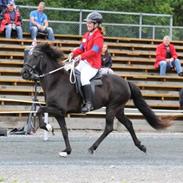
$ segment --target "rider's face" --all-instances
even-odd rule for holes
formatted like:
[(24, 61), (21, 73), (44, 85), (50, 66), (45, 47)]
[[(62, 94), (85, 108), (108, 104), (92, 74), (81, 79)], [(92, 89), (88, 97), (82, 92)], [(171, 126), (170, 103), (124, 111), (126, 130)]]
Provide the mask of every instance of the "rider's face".
[(87, 27), (87, 28), (89, 32), (94, 30), (95, 26), (96, 25), (92, 22), (88, 22), (86, 23)]

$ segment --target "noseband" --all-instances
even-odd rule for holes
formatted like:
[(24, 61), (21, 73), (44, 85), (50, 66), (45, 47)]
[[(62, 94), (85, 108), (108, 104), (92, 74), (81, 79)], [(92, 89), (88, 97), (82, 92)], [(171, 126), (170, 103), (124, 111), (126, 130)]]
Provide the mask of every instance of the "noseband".
[(26, 67), (25, 72), (27, 69), (28, 73), (29, 75), (30, 73), (30, 78), (34, 80), (39, 80), (40, 78), (33, 65), (32, 67), (30, 64), (26, 63), (24, 65), (25, 69)]

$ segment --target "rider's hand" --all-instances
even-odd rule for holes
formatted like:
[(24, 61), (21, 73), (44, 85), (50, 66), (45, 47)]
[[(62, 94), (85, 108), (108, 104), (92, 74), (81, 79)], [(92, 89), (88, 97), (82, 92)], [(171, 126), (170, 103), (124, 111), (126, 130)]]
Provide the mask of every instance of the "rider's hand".
[(77, 63), (78, 62), (81, 60), (81, 55), (76, 56), (74, 59)]
[(68, 59), (71, 60), (73, 58), (74, 54), (72, 52), (68, 55)]

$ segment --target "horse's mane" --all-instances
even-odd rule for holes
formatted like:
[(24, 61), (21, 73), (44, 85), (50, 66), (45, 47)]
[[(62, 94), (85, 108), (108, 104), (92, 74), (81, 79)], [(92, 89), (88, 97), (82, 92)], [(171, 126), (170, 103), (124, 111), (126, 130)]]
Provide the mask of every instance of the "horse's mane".
[(35, 50), (37, 50), (44, 53), (45, 54), (52, 60), (57, 62), (58, 61), (64, 57), (64, 53), (60, 50), (59, 49), (54, 47), (47, 43), (43, 44), (40, 44), (35, 47)]

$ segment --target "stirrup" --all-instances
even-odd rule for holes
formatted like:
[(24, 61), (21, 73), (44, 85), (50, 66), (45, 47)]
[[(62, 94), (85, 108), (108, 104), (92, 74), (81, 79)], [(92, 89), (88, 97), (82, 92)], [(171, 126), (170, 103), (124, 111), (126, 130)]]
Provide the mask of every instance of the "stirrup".
[(82, 107), (81, 111), (84, 112), (88, 112), (93, 110), (94, 108), (92, 104), (91, 103), (87, 103)]

